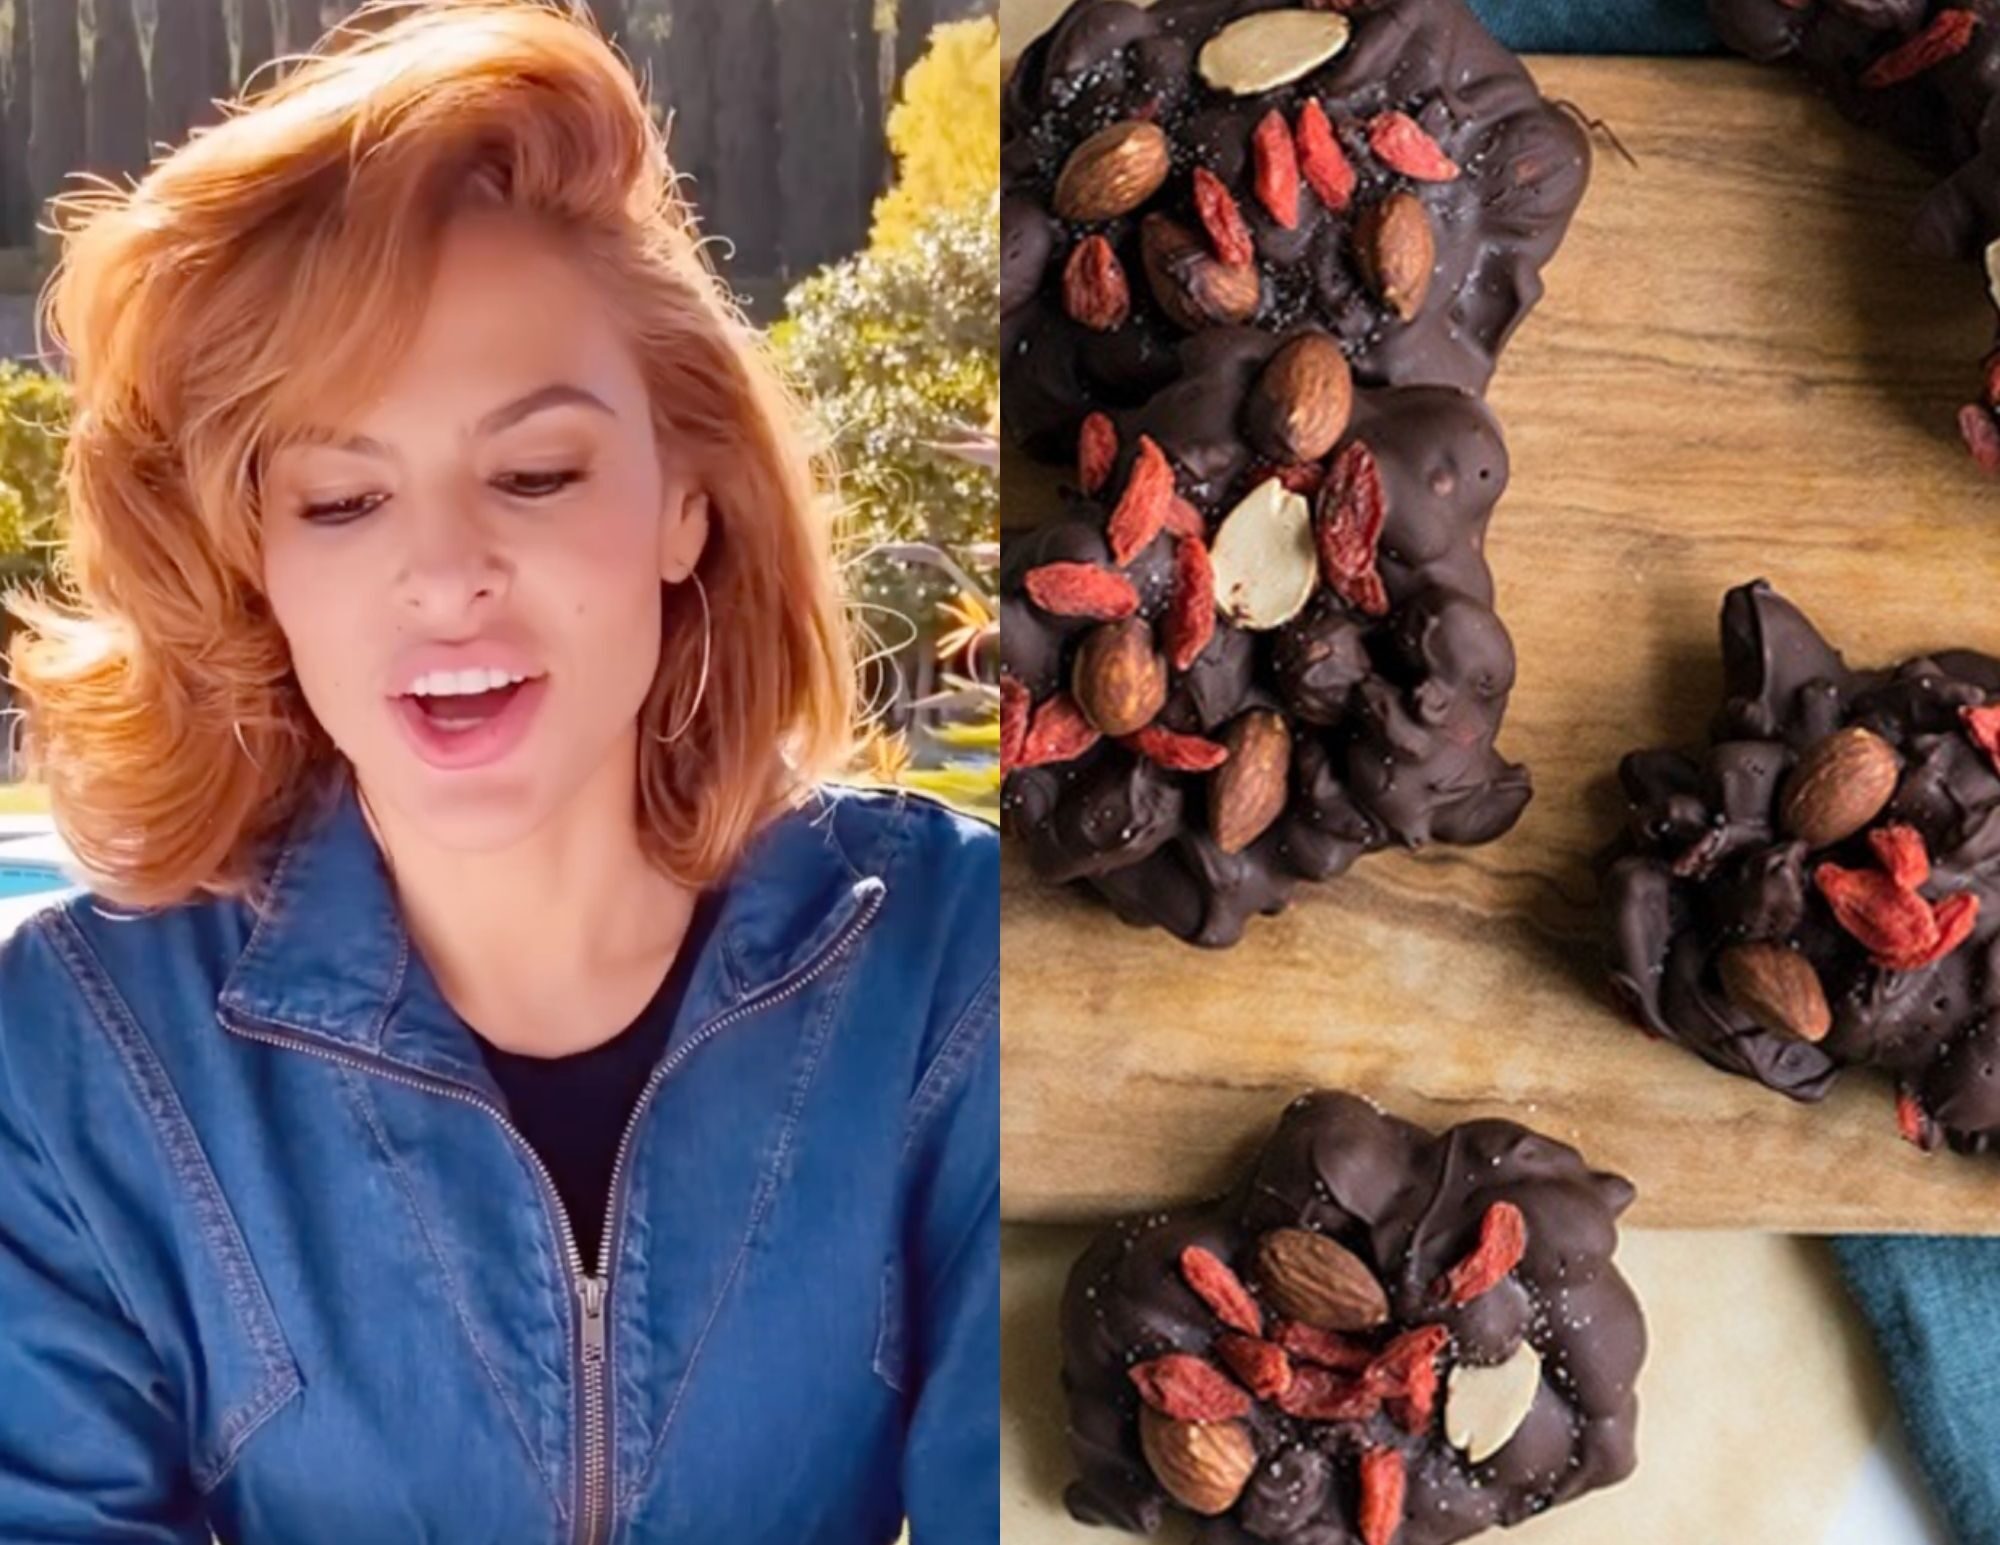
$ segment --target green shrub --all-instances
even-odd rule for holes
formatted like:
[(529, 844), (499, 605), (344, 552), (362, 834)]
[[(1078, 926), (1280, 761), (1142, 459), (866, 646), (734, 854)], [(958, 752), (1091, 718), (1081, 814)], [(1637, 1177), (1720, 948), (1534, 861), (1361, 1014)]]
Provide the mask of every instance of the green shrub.
[(71, 397), (66, 382), (32, 367), (0, 360), (0, 579), (38, 578), (48, 574), (62, 532), (60, 470)]

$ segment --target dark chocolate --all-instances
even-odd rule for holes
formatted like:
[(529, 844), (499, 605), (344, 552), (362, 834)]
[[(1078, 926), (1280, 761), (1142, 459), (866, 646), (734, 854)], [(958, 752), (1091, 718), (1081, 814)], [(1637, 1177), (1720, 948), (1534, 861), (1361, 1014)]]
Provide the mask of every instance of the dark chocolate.
[[(1494, 745), (1514, 675), (1514, 649), (1496, 613), (1482, 544), (1489, 515), (1507, 482), (1508, 464), (1497, 424), (1481, 402), (1455, 389), (1358, 389), (1343, 444), (1365, 443), (1380, 466), (1387, 507), (1378, 560), (1390, 610), (1366, 616), (1322, 583), (1302, 613), (1277, 629), (1250, 632), (1218, 616), (1213, 639), (1185, 672), (1173, 671), (1159, 723), (1174, 731), (1220, 738), (1238, 716), (1255, 707), (1280, 713), (1291, 734), (1292, 758), (1283, 813), (1243, 851), (1225, 854), (1211, 838), (1205, 782), (1220, 773), (1168, 772), (1116, 739), (1103, 739), (1076, 760), (1012, 770), (1003, 784), (1002, 817), (1044, 879), (1086, 883), (1130, 923), (1157, 925), (1202, 946), (1235, 944), (1250, 915), (1281, 910), (1300, 880), (1330, 878), (1379, 847), (1490, 841), (1513, 826), (1531, 794), (1527, 772), (1501, 757)], [(1249, 327), (1211, 330), (1183, 340), (1177, 382), (1141, 408), (1112, 415), (1121, 454), (1102, 500), (1116, 501), (1142, 434), (1167, 448), (1182, 490), (1212, 528), (1270, 473), (1241, 437), (1243, 405), (1260, 368), (1286, 340)], [(1078, 643), (1098, 624), (1043, 613), (1024, 593), (1027, 573), (1055, 561), (1112, 568), (1105, 532), (1108, 503), (1077, 498), (1058, 518), (1007, 540), (1002, 576), (1002, 669), (1040, 703), (1067, 686)], [(1174, 535), (1164, 531), (1125, 566), (1149, 622), (1161, 618), (1173, 596)]]
[[(2000, 82), (2000, 12), (1988, 5), (1918, 0), (1708, 0), (1710, 16), (1725, 44), (1761, 62), (1796, 61), (1843, 115), (1894, 142), (1942, 178), (1916, 210), (1911, 226), (1913, 247), (1938, 258), (1983, 262), (1988, 246), (2000, 237), (2000, 142), (1990, 126)], [(1978, 399), (1961, 411), (1960, 429), (1985, 471), (2000, 470), (2000, 356), (1987, 338)]]
[[(1632, 752), (1620, 768), (1630, 819), (1601, 862), (1613, 982), (1642, 1025), (1715, 1063), (1804, 1101), (1823, 1097), (1843, 1065), (1877, 1066), (1897, 1081), (1902, 1133), (1927, 1148), (1942, 1138), (1961, 1151), (1984, 1152), (2000, 1130), (2000, 1022), (1994, 944), (2000, 933), (2000, 772), (1974, 737), (1967, 711), (2000, 699), (2000, 659), (1960, 649), (1922, 656), (1888, 669), (1851, 669), (1796, 608), (1759, 581), (1730, 591), (1722, 611), (1724, 698), (1704, 750)], [(1822, 869), (1884, 871), (1873, 834), (1894, 827), (1913, 829), (1930, 858), (1930, 877), (1916, 889), (1928, 909), (1963, 893), (1978, 904), (1970, 934), (1931, 962), (1892, 966), (1834, 915)], [(1892, 747), (1899, 768), (1886, 806), (1855, 833), (1815, 849), (1788, 828), (1785, 803), (1793, 770), (1814, 745), (1848, 726), (1862, 726)], [(1722, 980), (1724, 951), (1752, 944), (1784, 946), (1810, 964), (1830, 1014), (1830, 1029), (1818, 1040), (1733, 1001)]]
[[(1572, 118), (1543, 99), (1517, 59), (1491, 38), (1461, 0), (1389, 0), (1352, 10), (1353, 36), (1342, 53), (1299, 81), (1260, 94), (1238, 97), (1210, 88), (1195, 68), (1202, 43), (1229, 21), (1278, 6), (1271, 0), (1160, 0), (1148, 10), (1116, 0), (1079, 0), (1022, 56), (1003, 97), (1003, 417), (1016, 441), (1047, 456), (1068, 457), (1078, 421), (1092, 407), (1138, 405), (1177, 378), (1182, 330), (1153, 299), (1140, 255), (1139, 228), (1145, 215), (1164, 212), (1199, 236), (1203, 228), (1191, 206), (1192, 168), (1208, 167), (1234, 195), (1254, 240), (1261, 297), (1251, 323), (1273, 332), (1309, 322), (1335, 335), (1365, 383), (1483, 388), (1511, 331), (1542, 294), (1540, 271), (1559, 245), (1589, 176), (1588, 139)], [(1057, 179), (1071, 153), (1096, 130), (1139, 117), (1159, 124), (1172, 147), (1171, 173), (1147, 202), (1113, 220), (1061, 221), (1050, 207)], [(1359, 180), (1347, 208), (1335, 211), (1302, 186), (1296, 227), (1284, 228), (1266, 212), (1253, 189), (1251, 131), (1274, 108), (1292, 125), (1309, 97), (1321, 103)], [(1365, 280), (1355, 258), (1357, 220), (1398, 189), (1417, 194), (1436, 237), (1436, 263), (1425, 303), (1408, 321), (1385, 306)], [(1104, 333), (1082, 326), (1064, 311), (1061, 279), (1068, 255), (1085, 236), (1106, 236), (1130, 282), (1130, 319)], [(1450, 181), (1418, 181), (1393, 171), (1370, 150), (1365, 125), (1390, 110), (1409, 114), (1461, 169)]]
[[(1062, 1307), (1063, 1380), (1078, 1478), (1066, 1494), (1074, 1517), (1150, 1534), (1175, 1504), (1141, 1453), (1134, 1366), (1172, 1352), (1213, 1360), (1222, 1322), (1184, 1278), (1183, 1251), (1196, 1246), (1221, 1259), (1256, 1295), (1266, 1337), (1283, 1335), (1255, 1265), (1258, 1241), (1273, 1229), (1304, 1229), (1353, 1251), (1386, 1291), (1389, 1323), (1348, 1338), (1375, 1352), (1415, 1326), (1441, 1325), (1446, 1331), (1435, 1410), (1411, 1418), (1388, 1406), (1365, 1419), (1325, 1421), (1295, 1417), (1260, 1399), (1242, 1420), (1256, 1446), (1257, 1466), (1234, 1505), (1201, 1525), (1201, 1545), (1359, 1545), (1359, 1455), (1370, 1448), (1396, 1451), (1408, 1478), (1396, 1545), (1440, 1545), (1518, 1521), (1628, 1476), (1636, 1463), (1636, 1379), (1647, 1345), (1639, 1303), (1612, 1263), (1619, 1218), (1634, 1196), (1625, 1179), (1591, 1171), (1573, 1149), (1504, 1119), (1467, 1122), (1435, 1136), (1347, 1094), (1323, 1091), (1295, 1100), (1241, 1183), (1214, 1202), (1126, 1219), (1100, 1234), (1071, 1270)], [(1452, 1369), (1504, 1363), (1525, 1340), (1541, 1358), (1541, 1386), (1514, 1436), (1478, 1464), (1449, 1441), (1444, 1424)], [(1489, 1289), (1454, 1308), (1436, 1284), (1473, 1250), (1494, 1204), (1513, 1204), (1525, 1222), (1525, 1254)]]

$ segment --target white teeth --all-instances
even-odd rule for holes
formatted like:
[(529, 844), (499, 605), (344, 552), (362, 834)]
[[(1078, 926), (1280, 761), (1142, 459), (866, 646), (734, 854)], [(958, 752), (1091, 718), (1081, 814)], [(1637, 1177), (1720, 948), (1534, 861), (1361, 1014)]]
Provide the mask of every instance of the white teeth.
[(474, 695), (531, 679), (525, 675), (492, 668), (455, 671), (431, 671), (420, 677), (407, 688), (407, 695), (438, 696)]

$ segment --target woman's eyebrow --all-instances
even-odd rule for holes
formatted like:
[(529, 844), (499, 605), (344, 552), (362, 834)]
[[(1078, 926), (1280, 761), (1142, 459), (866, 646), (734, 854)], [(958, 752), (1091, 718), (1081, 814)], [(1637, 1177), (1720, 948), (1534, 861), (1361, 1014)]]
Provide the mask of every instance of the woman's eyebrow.
[(574, 405), (586, 407), (615, 418), (616, 412), (596, 395), (581, 387), (561, 382), (544, 386), (494, 410), (483, 416), (476, 427), (476, 432), (483, 436), (493, 434), (518, 422), (535, 413), (559, 406)]
[[(582, 406), (615, 418), (617, 412), (597, 396), (582, 387), (560, 382), (544, 386), (488, 412), (476, 423), (475, 433), (483, 438), (501, 431), (536, 413), (561, 406)], [(393, 452), (383, 442), (362, 434), (343, 436), (331, 430), (307, 429), (298, 438), (306, 442), (382, 459), (393, 459)]]

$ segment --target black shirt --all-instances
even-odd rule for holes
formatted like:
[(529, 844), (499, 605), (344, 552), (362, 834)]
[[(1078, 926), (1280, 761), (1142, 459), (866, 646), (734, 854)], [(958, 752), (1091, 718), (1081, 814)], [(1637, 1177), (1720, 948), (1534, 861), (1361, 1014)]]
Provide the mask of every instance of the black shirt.
[(551, 1058), (516, 1053), (499, 1048), (473, 1032), (487, 1064), (504, 1093), (512, 1121), (548, 1167), (573, 1228), (587, 1270), (595, 1272), (617, 1147), (640, 1093), (665, 1050), (695, 962), (714, 924), (723, 892), (713, 888), (699, 894), (681, 946), (653, 997), (630, 1025), (609, 1040), (587, 1051)]

